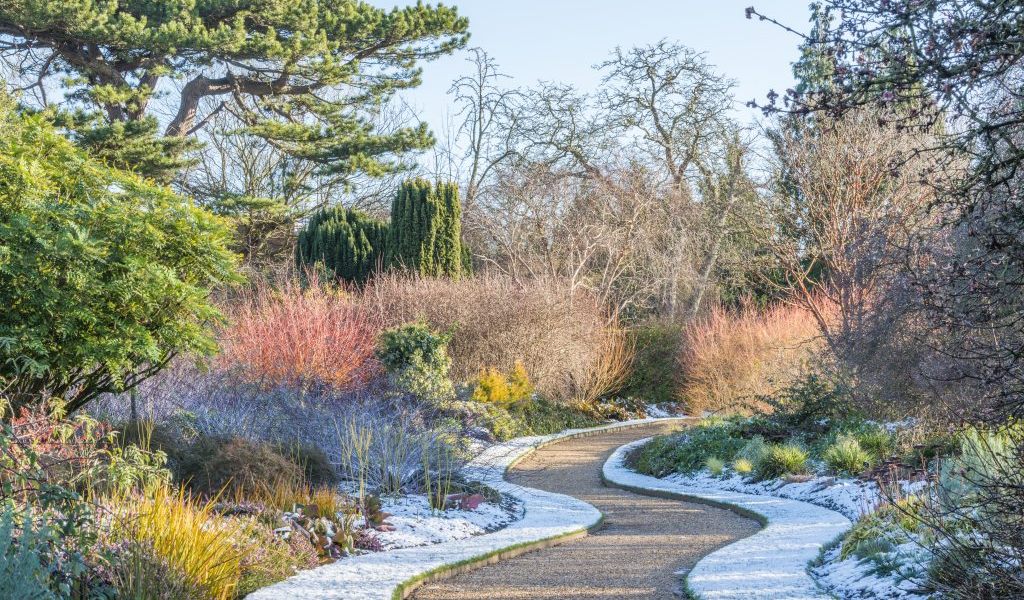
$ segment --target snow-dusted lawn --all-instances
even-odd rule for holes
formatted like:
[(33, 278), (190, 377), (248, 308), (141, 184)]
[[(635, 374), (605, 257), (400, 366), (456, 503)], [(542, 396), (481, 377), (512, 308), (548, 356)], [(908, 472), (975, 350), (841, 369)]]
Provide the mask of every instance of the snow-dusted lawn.
[(504, 474), (507, 468), (539, 446), (555, 440), (588, 432), (653, 422), (654, 418), (625, 422), (588, 430), (571, 430), (554, 435), (519, 438), (487, 448), (463, 470), (467, 479), (479, 481), (503, 492), (522, 504), (524, 511), (523, 518), (512, 522), (506, 527), (494, 532), (446, 542), (357, 556), (302, 572), (284, 581), (260, 590), (247, 597), (252, 600), (389, 600), (400, 585), (437, 570), (463, 562), (476, 560), (513, 547), (580, 532), (597, 524), (601, 518), (600, 512), (591, 505), (571, 497), (518, 486), (504, 481)]
[(670, 478), (660, 479), (636, 473), (624, 464), (628, 453), (650, 440), (645, 439), (620, 447), (605, 463), (603, 473), (606, 480), (628, 488), (675, 493), (725, 505), (730, 505), (759, 516), (765, 523), (764, 528), (754, 535), (734, 543), (701, 559), (687, 575), (687, 587), (696, 597), (709, 600), (742, 599), (806, 599), (831, 597), (818, 587), (806, 570), (807, 564), (818, 556), (821, 549), (852, 526), (850, 519), (835, 511), (798, 500), (733, 491)]

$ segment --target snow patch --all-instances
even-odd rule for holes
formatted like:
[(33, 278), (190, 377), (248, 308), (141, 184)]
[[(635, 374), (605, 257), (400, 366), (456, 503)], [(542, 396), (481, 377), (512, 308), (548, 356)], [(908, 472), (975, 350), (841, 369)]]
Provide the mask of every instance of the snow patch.
[(382, 498), (382, 510), (390, 515), (385, 522), (395, 527), (394, 531), (373, 533), (385, 551), (411, 547), (455, 541), (499, 530), (523, 515), (520, 505), (506, 507), (489, 502), (483, 502), (474, 510), (450, 509), (440, 513), (431, 509), (427, 497), (422, 495), (411, 495), (398, 498)]

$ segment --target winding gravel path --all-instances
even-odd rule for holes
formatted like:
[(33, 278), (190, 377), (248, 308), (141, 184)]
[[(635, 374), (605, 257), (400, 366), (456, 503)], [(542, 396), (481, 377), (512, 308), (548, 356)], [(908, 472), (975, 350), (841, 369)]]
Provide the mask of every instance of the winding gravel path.
[(698, 559), (720, 547), (757, 532), (759, 524), (729, 511), (704, 505), (644, 496), (603, 486), (600, 476), (602, 465), (615, 448), (632, 441), (669, 431), (671, 424), (654, 425), (563, 441), (538, 450), (510, 471), (507, 478), (515, 484), (574, 496), (597, 507), (605, 516), (602, 528), (589, 536), (549, 548), (535, 551), (419, 588), (413, 596), (416, 600), (639, 599), (678, 597), (681, 590), (680, 570), (689, 570)]

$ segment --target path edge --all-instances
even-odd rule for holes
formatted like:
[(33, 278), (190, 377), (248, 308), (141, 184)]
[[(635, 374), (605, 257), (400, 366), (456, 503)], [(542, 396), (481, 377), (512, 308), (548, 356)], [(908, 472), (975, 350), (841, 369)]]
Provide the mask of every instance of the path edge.
[[(638, 494), (699, 503), (725, 509), (757, 521), (762, 527), (758, 532), (722, 547), (702, 557), (685, 575), (682, 582), (683, 588), (690, 597), (697, 600), (705, 597), (700, 586), (694, 586), (689, 577), (708, 560), (738, 544), (742, 544), (767, 531), (772, 524), (772, 520), (767, 514), (724, 500), (717, 499), (694, 492), (666, 489), (672, 482), (643, 475), (624, 465), (627, 455), (654, 439), (653, 437), (633, 441), (617, 448), (603, 465), (601, 477), (606, 485)], [(845, 521), (845, 525), (819, 537), (820, 547), (826, 547), (844, 534), (852, 524), (846, 517), (835, 511), (797, 500), (765, 495), (759, 497), (804, 505), (812, 509), (823, 510), (834, 513), (838, 518), (838, 522)], [(813, 557), (804, 564), (800, 573), (808, 578), (814, 588), (821, 593), (821, 598), (833, 598), (831, 594), (821, 588), (808, 571), (807, 567), (813, 559)], [(623, 470), (635, 479), (648, 479), (658, 482), (659, 488), (648, 487), (634, 483), (627, 483), (622, 479)], [(708, 489), (708, 495), (722, 495), (723, 491)]]
[[(524, 554), (532, 551), (539, 550), (584, 537), (603, 526), (604, 514), (598, 511), (599, 518), (590, 525), (558, 535), (513, 545), (450, 564), (440, 566), (399, 583), (392, 594), (392, 600), (404, 600), (410, 597), (415, 590), (423, 585), (448, 578)], [(526, 448), (507, 463), (502, 475), (502, 480), (511, 469), (537, 451), (548, 446), (565, 441), (597, 435), (613, 430), (625, 430), (644, 427), (657, 423), (673, 421), (685, 422), (693, 417), (681, 416), (673, 417), (653, 418), (616, 423), (579, 430), (572, 430), (548, 436), (543, 440)], [(604, 479), (603, 468), (600, 476)]]

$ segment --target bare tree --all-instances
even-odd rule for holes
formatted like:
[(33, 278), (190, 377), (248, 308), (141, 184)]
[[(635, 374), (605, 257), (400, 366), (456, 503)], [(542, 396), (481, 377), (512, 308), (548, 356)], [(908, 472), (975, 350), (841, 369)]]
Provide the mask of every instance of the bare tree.
[(745, 230), (739, 213), (754, 206), (755, 187), (748, 173), (748, 136), (727, 116), (733, 104), (730, 80), (716, 73), (703, 55), (685, 47), (663, 41), (651, 46), (614, 51), (610, 59), (596, 67), (604, 73), (601, 92), (589, 95), (569, 85), (543, 82), (530, 89), (510, 91), (500, 86), (501, 75), (493, 61), (481, 51), (471, 56), (472, 73), (456, 81), (452, 88), (462, 106), (459, 138), (465, 146), (466, 229), (480, 261), (515, 277), (558, 276), (571, 280), (571, 289), (586, 288), (621, 310), (686, 318), (699, 312), (719, 286), (717, 280), (724, 268), (745, 268), (754, 261), (723, 262), (729, 247)]
[[(873, 110), (861, 110), (834, 120), (793, 121), (779, 133), (777, 169), (784, 173), (783, 186), (769, 199), (777, 228), (762, 242), (775, 256), (784, 274), (784, 285), (795, 289), (797, 300), (813, 313), (830, 346), (840, 355), (858, 343), (858, 335), (884, 295), (881, 290), (905, 260), (904, 252), (913, 237), (932, 217), (928, 210), (934, 196), (934, 188), (920, 179), (928, 170), (925, 158), (912, 152), (928, 142), (922, 136), (879, 124), (881, 120)], [(830, 317), (838, 313), (838, 322)]]
[(501, 87), (500, 82), (509, 77), (502, 73), (493, 58), (480, 48), (472, 48), (468, 60), (472, 66), (471, 73), (456, 80), (449, 89), (458, 108), (457, 116), (460, 120), (456, 134), (456, 143), (460, 144), (466, 175), (463, 200), (467, 208), (472, 208), (482, 188), (494, 172), (495, 168), (514, 154), (513, 139), (517, 129), (518, 105), (522, 95), (518, 90)]

